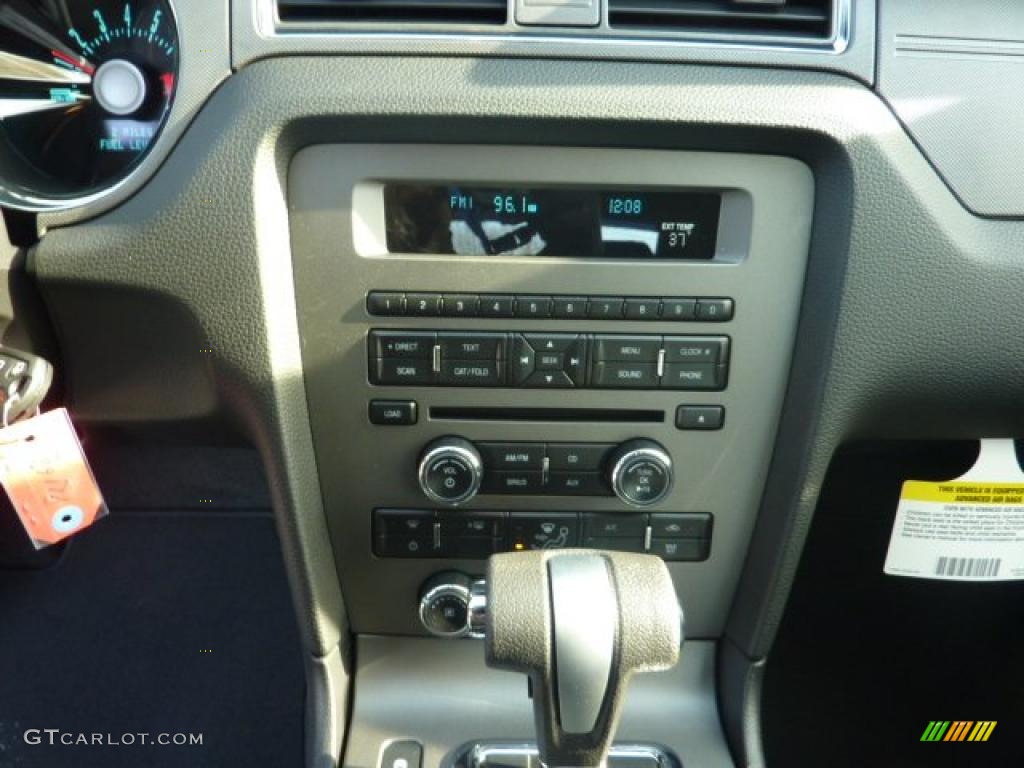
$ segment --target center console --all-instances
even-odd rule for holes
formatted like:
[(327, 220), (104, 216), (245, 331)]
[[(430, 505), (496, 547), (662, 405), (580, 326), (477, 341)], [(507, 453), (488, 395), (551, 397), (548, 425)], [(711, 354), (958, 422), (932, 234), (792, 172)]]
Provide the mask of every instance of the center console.
[[(813, 182), (807, 166), (787, 158), (648, 150), (478, 146), (334, 145), (309, 147), (296, 155), (288, 172), (292, 247), (306, 386), (322, 492), (351, 629), (358, 634), (444, 635), (445, 612), (464, 610), (446, 586), (481, 574), (491, 553), (574, 547), (656, 554), (665, 560), (687, 614), (687, 635), (710, 639), (720, 634), (747, 549), (770, 458), (790, 361), (803, 284), (813, 203)], [(445, 601), (421, 606), (428, 593)]]

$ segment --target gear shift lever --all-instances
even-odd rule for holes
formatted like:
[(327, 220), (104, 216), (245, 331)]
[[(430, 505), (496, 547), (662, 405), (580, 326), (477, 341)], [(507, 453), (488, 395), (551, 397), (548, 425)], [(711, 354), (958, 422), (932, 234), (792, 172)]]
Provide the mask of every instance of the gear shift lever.
[(486, 584), (478, 582), (470, 603), (472, 630), (485, 634), (487, 663), (492, 667), (523, 672), (530, 677), (540, 759), (547, 768), (597, 768), (603, 765), (614, 736), (629, 678), (635, 673), (664, 670), (676, 665), (682, 640), (682, 615), (669, 573), (662, 560), (648, 555), (582, 550), (565, 550), (504, 554), (491, 557)]

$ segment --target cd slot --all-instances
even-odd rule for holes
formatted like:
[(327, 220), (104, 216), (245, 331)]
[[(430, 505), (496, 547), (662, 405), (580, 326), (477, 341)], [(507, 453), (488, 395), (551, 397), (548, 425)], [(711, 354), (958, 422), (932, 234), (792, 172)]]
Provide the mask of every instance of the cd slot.
[(429, 411), (431, 421), (468, 421), (566, 423), (663, 423), (665, 419), (665, 410), (559, 408), (506, 408), (484, 407), (431, 407)]

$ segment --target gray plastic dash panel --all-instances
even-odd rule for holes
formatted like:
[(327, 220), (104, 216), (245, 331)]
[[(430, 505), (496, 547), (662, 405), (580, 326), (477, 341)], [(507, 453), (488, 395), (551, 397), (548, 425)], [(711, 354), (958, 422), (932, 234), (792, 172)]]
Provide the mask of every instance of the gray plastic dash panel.
[[(289, 177), (292, 246), (305, 377), (324, 503), (352, 627), (360, 633), (423, 634), (416, 611), (420, 583), (446, 566), (481, 571), (484, 561), (376, 558), (371, 550), (371, 521), (374, 508), (432, 508), (416, 483), (417, 458), (430, 441), (453, 433), (469, 440), (620, 443), (638, 437), (655, 439), (669, 450), (677, 467), (673, 492), (650, 511), (710, 512), (716, 517), (710, 559), (700, 563), (673, 563), (669, 566), (688, 617), (689, 635), (706, 638), (720, 635), (748, 546), (768, 466), (787, 377), (803, 285), (813, 207), (813, 180), (808, 167), (792, 159), (738, 154), (572, 148), (339, 144), (304, 149), (292, 161)], [(389, 254), (383, 243), (383, 183), (387, 179), (658, 187), (727, 190), (718, 259), (701, 263), (583, 259)], [(721, 392), (380, 387), (368, 384), (366, 335), (370, 327), (410, 329), (691, 334), (726, 333), (732, 338), (728, 388)], [(462, 293), (561, 294), (599, 296), (727, 296), (736, 300), (736, 318), (729, 323), (382, 317), (367, 315), (366, 294), (376, 289)], [(663, 424), (461, 421), (428, 418), (432, 408), (453, 406), (504, 408), (570, 407), (612, 410), (625, 407), (665, 412)], [(492, 510), (626, 512), (630, 509), (613, 497), (479, 496), (459, 509)], [(370, 399), (416, 400), (421, 417), (416, 425), (402, 428), (373, 426), (366, 417)], [(713, 432), (677, 431), (673, 414), (680, 403), (723, 405), (727, 413), (724, 429)]]

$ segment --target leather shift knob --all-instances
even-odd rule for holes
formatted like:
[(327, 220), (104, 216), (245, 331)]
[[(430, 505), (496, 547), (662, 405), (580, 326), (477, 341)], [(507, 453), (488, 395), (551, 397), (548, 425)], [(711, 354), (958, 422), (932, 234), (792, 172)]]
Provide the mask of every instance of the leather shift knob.
[(495, 555), (489, 560), (485, 633), (487, 663), (492, 667), (522, 672), (531, 677), (540, 760), (549, 768), (595, 768), (602, 765), (612, 741), (629, 679), (635, 673), (669, 669), (677, 663), (682, 639), (682, 614), (666, 564), (655, 556), (590, 550), (557, 550)]

